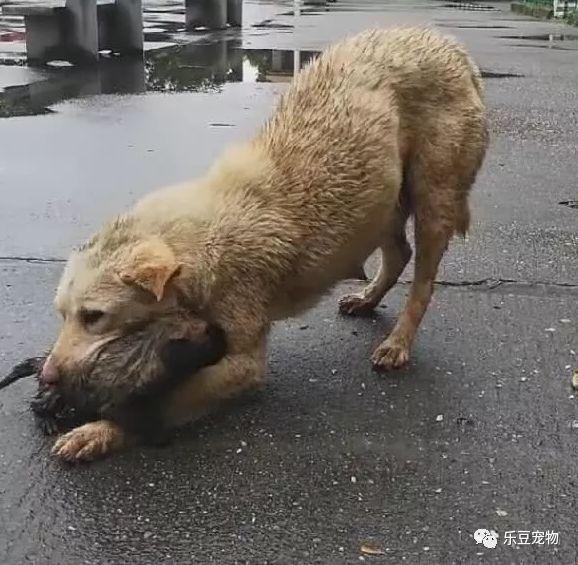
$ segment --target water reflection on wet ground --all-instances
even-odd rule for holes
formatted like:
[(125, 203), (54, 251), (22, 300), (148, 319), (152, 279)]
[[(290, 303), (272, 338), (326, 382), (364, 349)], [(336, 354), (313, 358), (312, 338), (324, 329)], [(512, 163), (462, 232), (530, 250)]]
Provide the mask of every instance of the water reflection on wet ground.
[(143, 58), (104, 58), (99, 65), (89, 68), (66, 67), (52, 68), (49, 78), (21, 86), (7, 87), (0, 95), (0, 117), (7, 117), (42, 114), (51, 112), (50, 106), (67, 99), (98, 94), (136, 94), (148, 92), (204, 92), (218, 90), (226, 82), (289, 82), (296, 71), (317, 55), (316, 51), (270, 50), (243, 48), (239, 40), (224, 38), (208, 42), (171, 46), (147, 52)]
[(454, 2), (446, 3), (442, 5), (445, 8), (449, 8), (468, 11), (495, 11), (496, 7), (489, 5), (482, 4), (473, 2), (461, 2), (458, 1)]
[[(0, 117), (10, 117), (52, 113), (51, 106), (67, 99), (100, 94), (140, 94), (148, 92), (204, 92), (217, 91), (227, 82), (255, 83), (260, 82), (289, 82), (296, 72), (318, 55), (318, 51), (298, 50), (252, 49), (242, 47), (240, 40), (224, 38), (208, 42), (166, 47), (146, 53), (144, 58), (124, 58), (116, 57), (104, 58), (99, 65), (89, 68), (82, 68), (66, 66), (52, 66), (48, 78), (23, 85), (7, 87), (0, 95)], [(482, 70), (482, 76), (487, 79), (506, 78), (521, 78), (519, 74)]]
[[(103, 52), (99, 65), (92, 68), (75, 68), (62, 61), (54, 61), (40, 69), (29, 67), (26, 61), (25, 32), (23, 18), (0, 15), (0, 117), (9, 117), (45, 114), (53, 111), (50, 107), (61, 101), (77, 97), (101, 94), (135, 94), (149, 92), (206, 91), (218, 89), (224, 82), (274, 82), (290, 79), (294, 69), (308, 60), (311, 55), (307, 52), (280, 51), (268, 53), (241, 49), (240, 32), (234, 29), (213, 33), (185, 30), (185, 8), (183, 0), (143, 0), (145, 52), (144, 58), (120, 58)], [(243, 35), (247, 37), (269, 33), (273, 30), (277, 33), (292, 32), (293, 23), (279, 23), (271, 19), (274, 14), (293, 6), (293, 2), (289, 1), (274, 3), (247, 2)], [(17, 4), (25, 0), (13, 0)]]
[(524, 47), (548, 49), (563, 51), (574, 51), (578, 50), (578, 34), (552, 33), (548, 34), (511, 35), (500, 36), (500, 39), (517, 40), (523, 42), (511, 45), (515, 47)]
[[(0, 16), (0, 69), (4, 70), (0, 82), (0, 117), (8, 117), (45, 114), (54, 111), (51, 107), (61, 101), (73, 98), (101, 94), (136, 94), (150, 92), (189, 92), (218, 90), (225, 82), (274, 82), (290, 80), (295, 70), (302, 66), (316, 53), (309, 51), (255, 50), (242, 48), (239, 34), (232, 31), (203, 36), (185, 29), (185, 8), (181, 0), (144, 0), (145, 55), (143, 59), (132, 59), (104, 56), (98, 66), (88, 69), (72, 67), (63, 62), (53, 62), (40, 71), (26, 67), (24, 26), (20, 18)], [(276, 20), (272, 12), (280, 16), (321, 14), (328, 11), (337, 12), (399, 9), (400, 3), (352, 2), (348, 0), (323, 6), (313, 5), (303, 2), (296, 8), (293, 2), (279, 2), (271, 12), (271, 16), (245, 24), (244, 36), (249, 37), (251, 28), (257, 34), (274, 31), (291, 33), (298, 19)], [(566, 34), (544, 35), (504, 35), (497, 39), (520, 40), (511, 47), (546, 48), (556, 50), (578, 50), (578, 35)], [(438, 1), (420, 3), (420, 8), (437, 9), (447, 12), (452, 9), (478, 11), (495, 10), (494, 6), (476, 2), (447, 2)], [(508, 29), (509, 26), (493, 22), (473, 22), (436, 19), (438, 26), (481, 29)], [(485, 78), (518, 78), (516, 74), (487, 72)], [(10, 71), (7, 67), (20, 67), (21, 71)]]
[[(187, 32), (185, 25), (185, 13), (184, 0), (143, 0), (143, 18), (145, 50), (154, 49), (164, 45), (190, 41), (199, 33)], [(23, 18), (16, 16), (9, 16), (3, 15), (0, 10), (0, 61), (4, 64), (4, 59), (25, 58), (25, 31)], [(30, 3), (29, 0), (10, 0), (10, 4)], [(0, 8), (2, 4), (2, 0), (0, 0)]]
[(554, 42), (561, 41), (578, 41), (578, 34), (551, 33), (551, 34), (524, 35), (514, 35), (504, 36), (504, 38), (511, 39), (525, 40)]

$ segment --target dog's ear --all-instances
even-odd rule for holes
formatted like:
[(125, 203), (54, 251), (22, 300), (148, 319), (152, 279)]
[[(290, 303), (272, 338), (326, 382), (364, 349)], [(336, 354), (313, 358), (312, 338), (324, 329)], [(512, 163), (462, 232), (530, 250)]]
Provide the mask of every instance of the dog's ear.
[(154, 295), (157, 301), (161, 301), (165, 293), (166, 287), (170, 280), (179, 274), (181, 267), (170, 247), (160, 239), (151, 239), (138, 243), (132, 247), (123, 259), (123, 266), (116, 270), (123, 283), (137, 286)]

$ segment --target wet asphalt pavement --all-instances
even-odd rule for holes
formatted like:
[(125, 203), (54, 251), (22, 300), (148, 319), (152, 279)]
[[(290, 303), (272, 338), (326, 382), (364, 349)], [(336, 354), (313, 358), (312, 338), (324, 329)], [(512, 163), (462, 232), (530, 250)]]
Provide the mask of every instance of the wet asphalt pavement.
[[(1, 39), (0, 110), (33, 115), (0, 119), (0, 373), (48, 346), (58, 327), (51, 300), (66, 254), (107, 218), (153, 188), (197, 175), (230, 142), (249, 136), (268, 114), (296, 68), (330, 41), (372, 25), (433, 23), (464, 41), (485, 72), (493, 142), (472, 198), (474, 222), (468, 241), (456, 241), (444, 260), (435, 299), (423, 323), (409, 368), (381, 378), (371, 372), (368, 357), (393, 320), (409, 287), (400, 283), (373, 319), (343, 319), (337, 315), (336, 298), (358, 283), (344, 284), (305, 317), (278, 324), (271, 339), (269, 382), (266, 390), (179, 434), (169, 447), (137, 449), (88, 466), (67, 467), (48, 455), (52, 441), (40, 435), (26, 406), (34, 385), (23, 381), (0, 393), (0, 562), (4, 564), (313, 563), (577, 563), (576, 498), (578, 491), (578, 400), (571, 386), (572, 371), (578, 368), (578, 210), (570, 205), (578, 199), (578, 45), (576, 29), (514, 16), (505, 4), (490, 4), (474, 10), (445, 7), (440, 2), (338, 2), (326, 9), (306, 8), (296, 17), (290, 3), (247, 3), (244, 31), (192, 37), (182, 31), (182, 10), (173, 2), (147, 3), (148, 49), (145, 65), (109, 61), (90, 73), (67, 68), (31, 70), (18, 64), (23, 44)], [(558, 543), (505, 544), (506, 532), (523, 532), (558, 532)], [(475, 544), (472, 533), (479, 528), (493, 529), (500, 535), (496, 549)], [(0, 20), (0, 38), (4, 37), (19, 24)]]

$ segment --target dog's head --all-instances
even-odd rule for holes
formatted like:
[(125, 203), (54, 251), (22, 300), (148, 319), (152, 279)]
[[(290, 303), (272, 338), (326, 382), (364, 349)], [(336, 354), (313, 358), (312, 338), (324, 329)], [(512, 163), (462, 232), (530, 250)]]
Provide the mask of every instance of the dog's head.
[[(94, 239), (70, 257), (58, 287), (55, 304), (63, 319), (61, 331), (45, 364), (41, 377), (42, 382), (72, 391), (76, 397), (86, 391), (88, 396), (109, 396), (113, 390), (118, 398), (150, 385), (155, 379), (163, 381), (170, 371), (172, 362), (167, 352), (172, 351), (178, 365), (177, 353), (189, 355), (181, 365), (188, 369), (215, 363), (223, 354), (222, 337), (213, 325), (179, 308), (176, 280), (182, 268), (170, 247), (160, 237), (136, 231), (132, 219), (121, 219), (108, 226)], [(182, 373), (183, 367), (171, 367)], [(191, 359), (192, 348), (196, 348)]]
[(176, 383), (204, 367), (218, 362), (225, 354), (226, 346), (224, 334), (218, 327), (191, 320), (185, 315), (176, 311), (167, 316), (162, 316), (144, 326), (107, 342), (86, 359), (76, 372), (63, 374), (54, 386), (66, 404), (86, 412), (91, 411), (106, 414), (141, 401), (157, 397)]

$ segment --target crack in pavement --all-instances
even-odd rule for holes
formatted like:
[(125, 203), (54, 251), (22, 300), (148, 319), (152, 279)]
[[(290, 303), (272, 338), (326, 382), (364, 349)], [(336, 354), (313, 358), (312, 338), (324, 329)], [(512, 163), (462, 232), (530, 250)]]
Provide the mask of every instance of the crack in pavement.
[(56, 258), (49, 258), (38, 257), (12, 256), (0, 256), (0, 262), (16, 262), (39, 263), (55, 263), (60, 264), (66, 262), (66, 259)]
[(560, 288), (578, 289), (578, 284), (566, 283), (560, 283), (541, 281), (519, 281), (514, 279), (492, 278), (487, 278), (471, 281), (435, 281), (437, 285), (453, 287), (472, 286), (484, 286), (491, 290), (503, 285), (524, 286), (524, 287), (529, 286), (534, 287), (539, 286), (546, 287), (550, 286)]
[[(521, 281), (513, 279), (499, 278), (489, 278), (466, 281), (452, 281), (438, 280), (433, 283), (437, 286), (448, 288), (455, 288), (473, 291), (488, 292), (497, 291), (497, 293), (508, 294), (540, 295), (553, 297), (578, 296), (578, 284), (549, 282), (543, 281)], [(397, 283), (404, 285), (412, 285), (412, 280), (404, 280)]]
[[(453, 288), (474, 289), (487, 292), (498, 289), (503, 292), (533, 294), (538, 293), (563, 296), (568, 294), (573, 295), (578, 292), (578, 284), (549, 282), (543, 281), (522, 281), (514, 279), (489, 277), (481, 279), (460, 281), (436, 280), (435, 285), (440, 287)], [(0, 262), (23, 262), (31, 264), (62, 264), (66, 263), (66, 259), (53, 257), (19, 256), (0, 256)], [(412, 284), (412, 280), (399, 280), (397, 284), (406, 286)]]

